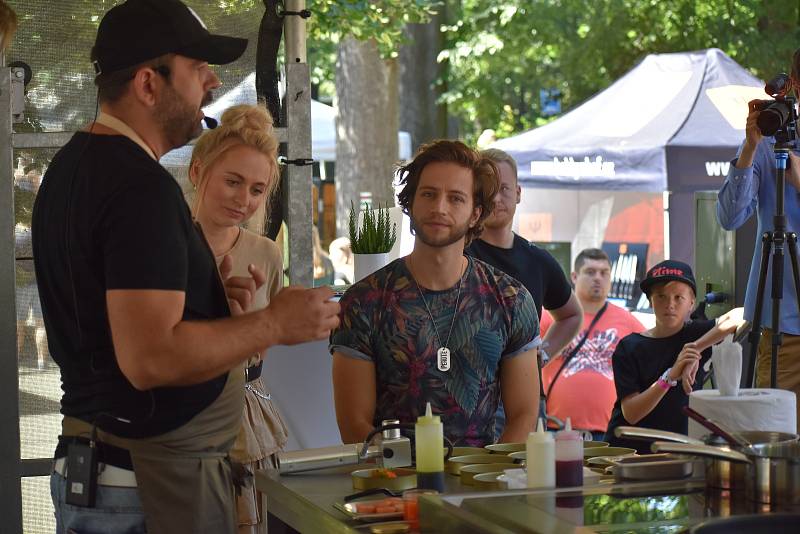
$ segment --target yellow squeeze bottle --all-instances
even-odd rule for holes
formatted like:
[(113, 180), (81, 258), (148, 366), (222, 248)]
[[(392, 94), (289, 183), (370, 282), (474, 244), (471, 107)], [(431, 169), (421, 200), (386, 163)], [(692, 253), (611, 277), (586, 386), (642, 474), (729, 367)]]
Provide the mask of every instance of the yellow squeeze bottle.
[(433, 489), (444, 492), (444, 453), (443, 425), (440, 416), (432, 415), (431, 404), (427, 403), (425, 416), (419, 416), (415, 425), (415, 438), (416, 466), (418, 487), (422, 489)]

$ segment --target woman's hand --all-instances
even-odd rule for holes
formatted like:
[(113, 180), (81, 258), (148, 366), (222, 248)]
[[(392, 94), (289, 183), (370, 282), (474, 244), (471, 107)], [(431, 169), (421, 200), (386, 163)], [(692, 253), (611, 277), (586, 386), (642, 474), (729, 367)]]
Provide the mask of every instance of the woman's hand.
[(248, 265), (249, 276), (231, 276), (233, 264), (232, 258), (229, 254), (224, 256), (219, 268), (232, 316), (241, 315), (249, 311), (255, 298), (255, 293), (266, 282), (266, 277), (263, 271), (252, 264)]

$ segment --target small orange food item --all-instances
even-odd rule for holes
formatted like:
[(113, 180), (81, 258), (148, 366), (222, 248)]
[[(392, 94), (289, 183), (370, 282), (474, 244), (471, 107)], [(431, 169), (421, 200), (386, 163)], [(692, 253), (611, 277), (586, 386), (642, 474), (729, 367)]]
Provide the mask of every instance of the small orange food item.
[(375, 510), (375, 512), (380, 514), (391, 513), (396, 513), (398, 509), (394, 506), (377, 506)]
[(372, 478), (376, 478), (393, 479), (397, 478), (397, 473), (390, 469), (382, 468), (376, 468), (372, 474)]
[(358, 513), (370, 514), (375, 513), (376, 507), (375, 503), (368, 503), (356, 503), (356, 509)]

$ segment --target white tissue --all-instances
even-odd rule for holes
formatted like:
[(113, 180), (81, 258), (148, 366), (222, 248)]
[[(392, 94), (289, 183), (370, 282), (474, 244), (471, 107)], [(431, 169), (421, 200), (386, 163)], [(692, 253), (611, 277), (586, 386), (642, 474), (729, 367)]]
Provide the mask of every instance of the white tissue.
[(711, 361), (713, 366), (716, 385), (719, 390), (721, 396), (737, 396), (739, 393), (739, 386), (741, 378), (742, 368), (742, 348), (740, 344), (733, 342), (733, 336), (729, 335), (723, 341), (712, 348), (712, 354)]

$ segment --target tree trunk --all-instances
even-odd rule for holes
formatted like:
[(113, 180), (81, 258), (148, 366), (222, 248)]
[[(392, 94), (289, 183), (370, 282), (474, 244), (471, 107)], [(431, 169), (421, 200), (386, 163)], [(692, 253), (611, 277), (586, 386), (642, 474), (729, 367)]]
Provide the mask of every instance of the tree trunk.
[(421, 144), (447, 136), (447, 124), (446, 105), (436, 103), (442, 92), (441, 87), (436, 86), (436, 81), (442, 78), (443, 69), (436, 59), (443, 46), (443, 37), (438, 27), (446, 20), (443, 13), (439, 13), (427, 24), (408, 24), (407, 29), (407, 43), (401, 47), (399, 55), (400, 71), (400, 129), (411, 134), (412, 154)]
[(397, 65), (395, 60), (383, 60), (374, 41), (358, 41), (348, 36), (339, 46), (336, 68), (336, 105), (338, 112), (336, 122), (336, 219), (337, 235), (346, 237), (348, 216), (351, 204), (358, 206), (360, 193), (371, 192), (374, 206), (379, 203), (394, 206), (395, 202), (393, 186), (394, 168), (398, 158), (398, 96)]

